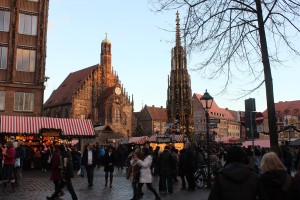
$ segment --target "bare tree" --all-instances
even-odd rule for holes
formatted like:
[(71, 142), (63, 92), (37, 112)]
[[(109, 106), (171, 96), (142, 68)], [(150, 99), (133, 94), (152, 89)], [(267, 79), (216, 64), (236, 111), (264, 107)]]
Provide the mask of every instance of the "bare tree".
[[(177, 10), (184, 11), (183, 36), (186, 42), (186, 47), (189, 52), (200, 53), (202, 61), (195, 69), (209, 74), (209, 78), (214, 78), (225, 75), (226, 80), (224, 92), (238, 71), (246, 74), (253, 79), (249, 82), (257, 84), (246, 93), (249, 94), (265, 84), (266, 92), (268, 115), (268, 122), (269, 128), (271, 149), (276, 152), (279, 152), (275, 109), (272, 76), (270, 62), (273, 64), (283, 63), (281, 59), (282, 47), (284, 45), (296, 55), (300, 55), (296, 48), (293, 46), (295, 38), (300, 31), (299, 26), (300, 4), (300, 0), (149, 0), (155, 11), (160, 12), (171, 10)], [(272, 47), (268, 53), (267, 38)], [(263, 68), (257, 64), (262, 62)]]

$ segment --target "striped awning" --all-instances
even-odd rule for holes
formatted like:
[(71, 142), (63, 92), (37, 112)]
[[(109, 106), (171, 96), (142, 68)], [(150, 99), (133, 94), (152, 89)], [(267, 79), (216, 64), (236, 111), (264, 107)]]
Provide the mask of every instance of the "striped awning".
[(61, 129), (62, 135), (67, 136), (95, 136), (94, 131), (92, 123), (90, 119), (83, 119), (61, 118), (40, 117), (18, 116), (10, 116), (0, 115), (0, 133), (15, 134), (39, 134), (42, 129)]
[(139, 144), (143, 144), (147, 141), (148, 141), (149, 138), (146, 136), (143, 136), (139, 137), (133, 137), (129, 138), (129, 143)]
[[(170, 135), (172, 136), (168, 136), (171, 137), (173, 142), (183, 142), (184, 140), (184, 135), (182, 134), (177, 135), (175, 134)], [(157, 137), (161, 137), (163, 135), (153, 134), (155, 135), (151, 135), (148, 141), (151, 142), (155, 142), (157, 141)]]

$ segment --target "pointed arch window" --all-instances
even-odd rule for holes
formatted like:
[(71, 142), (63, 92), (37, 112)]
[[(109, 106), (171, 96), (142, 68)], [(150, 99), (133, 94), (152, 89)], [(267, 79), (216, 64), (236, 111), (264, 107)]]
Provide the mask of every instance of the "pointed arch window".
[(120, 122), (121, 120), (120, 109), (117, 107), (115, 107), (114, 110), (114, 117), (115, 121), (114, 119), (115, 122)]

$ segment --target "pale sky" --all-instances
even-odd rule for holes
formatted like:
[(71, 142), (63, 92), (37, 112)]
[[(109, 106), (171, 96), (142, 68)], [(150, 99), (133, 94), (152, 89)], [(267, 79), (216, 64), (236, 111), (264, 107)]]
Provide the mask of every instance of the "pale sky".
[[(45, 101), (49, 98), (53, 90), (57, 89), (69, 73), (100, 63), (100, 51), (101, 43), (105, 38), (106, 31), (112, 44), (112, 64), (128, 94), (134, 96), (135, 112), (140, 111), (144, 105), (166, 107), (168, 78), (171, 68), (171, 50), (175, 45), (175, 27), (176, 12), (172, 11), (165, 13), (155, 13), (151, 11), (147, 0), (90, 0), (86, 1), (78, 0), (50, 0), (49, 11), (47, 45), (46, 74), (50, 78), (46, 84)], [(226, 94), (218, 95), (224, 83), (221, 79), (206, 80), (196, 71), (188, 70), (191, 77), (192, 93), (203, 93), (207, 90), (221, 108), (228, 108), (234, 110), (244, 110), (244, 100), (250, 98), (256, 98), (256, 111), (263, 111), (267, 108), (264, 86), (250, 95), (238, 100), (234, 100), (238, 94), (235, 89), (246, 84), (243, 80), (234, 80)], [(299, 65), (300, 59), (296, 58), (285, 63), (286, 67), (272, 68), (274, 94), (275, 102), (296, 100), (300, 100), (298, 91), (300, 70)], [(193, 68), (199, 58), (201, 60), (201, 55), (193, 54), (188, 61), (188, 68)]]

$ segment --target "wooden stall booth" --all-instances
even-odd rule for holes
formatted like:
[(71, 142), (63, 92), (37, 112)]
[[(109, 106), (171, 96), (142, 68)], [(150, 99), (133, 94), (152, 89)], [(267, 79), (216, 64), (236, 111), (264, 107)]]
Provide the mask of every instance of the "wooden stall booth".
[[(80, 142), (82, 138), (89, 137), (94, 137), (95, 135), (93, 127), (91, 120), (87, 119), (58, 118), (42, 117), (16, 116), (10, 116), (0, 115), (0, 134), (3, 141), (0, 142), (5, 143), (12, 135), (18, 141), (22, 141), (27, 151), (25, 152), (31, 152), (33, 159), (35, 163), (35, 168), (39, 168), (39, 161), (41, 156), (40, 151), (41, 147), (45, 145), (50, 146), (54, 143), (67, 143), (71, 145)], [(25, 156), (31, 157), (29, 154)]]
[(179, 151), (183, 149), (184, 147), (185, 138), (183, 134), (178, 134), (180, 135), (173, 134), (169, 136), (162, 135), (156, 134), (154, 135), (152, 135), (149, 139), (150, 146), (154, 149), (158, 146), (159, 146), (161, 151), (163, 150), (166, 145), (170, 145), (170, 144), (174, 146)]

